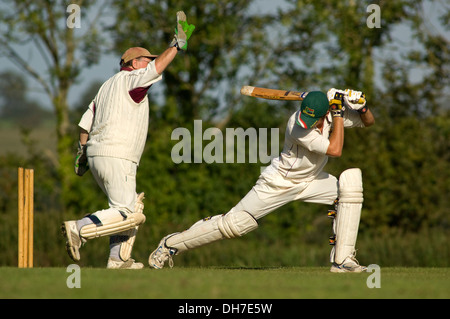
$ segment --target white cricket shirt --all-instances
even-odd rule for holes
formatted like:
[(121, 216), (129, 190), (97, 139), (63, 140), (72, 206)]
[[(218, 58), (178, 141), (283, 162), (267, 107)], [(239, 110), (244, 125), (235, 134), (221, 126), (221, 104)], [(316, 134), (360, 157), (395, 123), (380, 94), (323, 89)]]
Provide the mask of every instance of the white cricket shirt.
[[(285, 140), (283, 149), (279, 157), (273, 159), (270, 166), (266, 168), (262, 175), (268, 180), (277, 180), (277, 184), (289, 186), (292, 183), (308, 182), (316, 178), (323, 169), (329, 159), (326, 154), (329, 144), (329, 137), (332, 126), (332, 119), (330, 113), (325, 119), (322, 132), (317, 128), (305, 129), (296, 124), (297, 112), (292, 115), (288, 121), (285, 134)], [(347, 109), (344, 114), (344, 127), (365, 127), (358, 112)], [(284, 179), (287, 183), (282, 183)], [(282, 179), (279, 178), (281, 174)]]
[(147, 92), (152, 84), (161, 80), (162, 76), (156, 72), (155, 62), (151, 61), (146, 68), (135, 70), (124, 68), (105, 82), (101, 87), (80, 121), (79, 126), (89, 132), (89, 139), (87, 143), (87, 156), (101, 156), (121, 158), (132, 161), (138, 164), (144, 149), (147, 136), (149, 117), (149, 110)]

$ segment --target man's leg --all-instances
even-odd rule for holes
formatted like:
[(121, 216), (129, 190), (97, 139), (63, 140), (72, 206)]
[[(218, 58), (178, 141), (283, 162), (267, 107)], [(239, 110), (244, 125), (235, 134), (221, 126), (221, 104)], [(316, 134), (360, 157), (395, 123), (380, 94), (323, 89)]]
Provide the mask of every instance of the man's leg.
[(149, 265), (154, 268), (158, 269), (163, 268), (165, 261), (169, 260), (169, 265), (173, 267), (172, 258), (173, 255), (211, 243), (222, 239), (240, 237), (257, 228), (258, 224), (252, 215), (245, 211), (231, 211), (223, 215), (218, 215), (200, 220), (185, 231), (166, 236), (161, 241), (158, 247), (149, 257)]
[(361, 169), (354, 168), (343, 171), (339, 178), (339, 196), (335, 218), (333, 222), (333, 230), (335, 234), (334, 246), (329, 259), (332, 263), (331, 272), (362, 272), (368, 269), (364, 266), (360, 266), (355, 257), (356, 253), (355, 249), (360, 219), (363, 200), (363, 190)]
[(310, 203), (315, 203), (319, 204), (332, 205), (338, 196), (338, 181), (335, 176), (329, 174), (325, 172), (321, 172), (313, 181), (309, 182), (307, 187), (302, 190), (296, 195), (295, 200), (299, 200)]
[(262, 177), (240, 202), (225, 215), (218, 215), (206, 218), (199, 221), (183, 232), (169, 235), (163, 238), (156, 249), (149, 255), (149, 266), (159, 269), (163, 267), (165, 262), (168, 261), (170, 266), (173, 266), (172, 256), (176, 254), (208, 244), (221, 239), (239, 237), (244, 235), (258, 227), (257, 220), (263, 217), (279, 207), (293, 200), (294, 196), (299, 191), (294, 187), (290, 187), (281, 188), (274, 186)]
[[(134, 213), (137, 195), (135, 190), (136, 180), (136, 164), (126, 160), (103, 157), (89, 157), (89, 164), (94, 177), (102, 190), (104, 191), (108, 198), (110, 208), (93, 213), (78, 221), (64, 222), (63, 227), (67, 238), (75, 236), (74, 228), (78, 229), (81, 242), (94, 238), (104, 236), (111, 236), (110, 255), (110, 259), (115, 259), (118, 261), (125, 261), (120, 258), (121, 245), (129, 240), (129, 231), (134, 229), (145, 221), (145, 215), (141, 212)], [(68, 240), (68, 248), (69, 254), (75, 260), (79, 260), (79, 252), (76, 250), (82, 245), (70, 247)], [(71, 234), (67, 236), (69, 227)], [(76, 223), (76, 228), (71, 224)], [(132, 249), (127, 249), (130, 253)]]
[(337, 201), (337, 206), (335, 218), (333, 221), (333, 230), (334, 234), (333, 241), (334, 246), (330, 255), (330, 260), (332, 263), (331, 272), (359, 272), (364, 271), (366, 267), (360, 266), (355, 257), (356, 252), (355, 248), (360, 218), (363, 199), (362, 177), (361, 172), (358, 168), (354, 168), (343, 171), (338, 180), (333, 176), (323, 171), (309, 186), (298, 195), (295, 200), (301, 200), (307, 202), (331, 205)]

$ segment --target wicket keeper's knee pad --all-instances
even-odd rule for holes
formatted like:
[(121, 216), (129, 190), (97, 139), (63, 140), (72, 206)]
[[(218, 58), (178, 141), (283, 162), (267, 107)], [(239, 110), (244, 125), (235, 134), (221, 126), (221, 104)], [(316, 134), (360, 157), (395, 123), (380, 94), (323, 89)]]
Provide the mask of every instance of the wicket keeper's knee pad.
[(337, 212), (333, 226), (336, 238), (335, 245), (331, 253), (331, 261), (340, 264), (350, 255), (354, 254), (360, 220), (363, 198), (363, 190), (361, 169), (353, 168), (343, 171), (339, 178), (339, 200), (337, 208)]
[(257, 228), (258, 224), (252, 215), (245, 211), (232, 211), (224, 215), (218, 215), (200, 220), (193, 225), (188, 229), (180, 233), (175, 234), (166, 240), (166, 246), (175, 249), (178, 253), (205, 245), (221, 239), (239, 237)]

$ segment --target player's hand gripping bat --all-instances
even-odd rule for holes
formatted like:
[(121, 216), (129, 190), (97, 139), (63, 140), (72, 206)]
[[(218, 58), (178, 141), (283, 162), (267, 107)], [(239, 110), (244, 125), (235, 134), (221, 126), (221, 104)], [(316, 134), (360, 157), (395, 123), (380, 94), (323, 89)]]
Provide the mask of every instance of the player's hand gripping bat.
[[(240, 93), (243, 95), (273, 100), (294, 101), (302, 101), (306, 96), (309, 92), (301, 92), (285, 90), (279, 90), (275, 89), (263, 88), (251, 86), (242, 86)], [(365, 101), (364, 94), (357, 103), (362, 105)]]

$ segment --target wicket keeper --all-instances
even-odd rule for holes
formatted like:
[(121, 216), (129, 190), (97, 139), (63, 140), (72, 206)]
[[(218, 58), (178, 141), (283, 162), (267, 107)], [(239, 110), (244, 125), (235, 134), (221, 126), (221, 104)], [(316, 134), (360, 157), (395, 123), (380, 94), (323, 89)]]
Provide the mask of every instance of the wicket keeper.
[(90, 214), (79, 220), (65, 221), (62, 226), (62, 232), (66, 239), (66, 248), (69, 255), (75, 262), (80, 260), (80, 247), (88, 240), (103, 236), (110, 236), (110, 253), (106, 268), (113, 269), (142, 269), (144, 265), (131, 259), (131, 253), (139, 226), (145, 222), (143, 193), (136, 194), (136, 172), (146, 143), (149, 119), (149, 109), (147, 93), (151, 86), (162, 79), (162, 73), (174, 59), (178, 51), (187, 49), (187, 42), (196, 26), (187, 24), (185, 12), (179, 11), (177, 15), (177, 24), (173, 41), (168, 48), (159, 56), (153, 55), (146, 49), (141, 47), (133, 47), (125, 51), (120, 62), (121, 70), (103, 84), (79, 123), (80, 131), (79, 149), (75, 163), (75, 172), (81, 177), (89, 168), (98, 184), (108, 198), (109, 208)]

